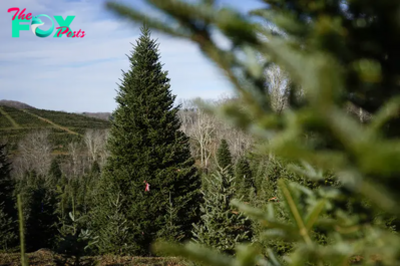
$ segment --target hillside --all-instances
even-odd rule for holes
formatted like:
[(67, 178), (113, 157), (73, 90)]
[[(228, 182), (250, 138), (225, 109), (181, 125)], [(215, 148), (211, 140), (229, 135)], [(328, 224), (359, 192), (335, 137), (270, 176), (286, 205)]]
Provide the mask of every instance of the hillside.
[(18, 101), (4, 100), (0, 100), (0, 106), (15, 107), (13, 108), (24, 109), (32, 109), (35, 108), (25, 103), (20, 102)]
[(25, 135), (33, 130), (50, 130), (50, 141), (55, 147), (55, 151), (64, 151), (66, 144), (74, 140), (80, 140), (87, 129), (107, 129), (111, 124), (106, 120), (94, 118), (79, 114), (56, 111), (43, 110), (30, 107), (22, 108), (22, 106), (29, 106), (21, 103), (18, 108), (12, 107), (4, 102), (0, 106), (0, 134), (1, 138), (5, 139), (11, 144), (12, 149), (16, 149), (18, 140), (24, 137)]

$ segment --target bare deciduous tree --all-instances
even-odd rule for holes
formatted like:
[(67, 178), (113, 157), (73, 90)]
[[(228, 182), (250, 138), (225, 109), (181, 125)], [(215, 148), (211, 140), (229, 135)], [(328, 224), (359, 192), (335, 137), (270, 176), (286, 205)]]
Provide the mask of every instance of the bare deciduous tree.
[[(182, 124), (181, 129), (191, 140), (191, 150), (194, 157), (200, 161), (200, 167), (207, 169), (209, 166), (210, 159), (214, 156), (217, 150), (220, 140), (224, 138), (228, 141), (233, 157), (236, 158), (241, 155), (244, 151), (248, 149), (252, 142), (252, 139), (241, 131), (234, 129), (214, 116), (205, 112), (200, 108), (196, 107), (193, 100), (191, 101), (186, 101), (181, 104), (182, 107), (179, 114)], [(219, 105), (235, 99), (225, 97), (224, 98), (214, 102), (210, 102), (210, 104)]]
[(51, 162), (51, 154), (53, 147), (49, 141), (48, 137), (50, 133), (48, 130), (42, 130), (40, 131), (34, 131), (26, 135), (24, 139), (19, 142), (18, 147), (18, 154), (14, 161), (14, 169), (17, 176), (22, 176), (26, 171), (30, 171), (34, 170), (37, 174), (42, 175), (47, 175)]
[(271, 105), (272, 110), (279, 113), (283, 111), (288, 105), (289, 91), (288, 87), (289, 83), (289, 79), (287, 75), (279, 66), (275, 65), (266, 70), (266, 74), (268, 87), (270, 93)]
[(104, 131), (104, 137), (102, 145), (99, 151), (99, 160), (98, 162), (101, 167), (104, 165), (109, 155), (109, 152), (107, 148), (107, 141), (109, 137), (110, 133), (110, 131), (111, 130), (107, 129), (105, 130)]
[(188, 100), (190, 101), (185, 101), (180, 105), (182, 106), (179, 115), (181, 122), (182, 122), (181, 129), (191, 140), (191, 149), (193, 157), (194, 157), (200, 160), (200, 167), (204, 168), (208, 167), (209, 160), (212, 155), (212, 147), (214, 136), (215, 129), (215, 125), (214, 118), (197, 107), (194, 103), (195, 100)]
[(90, 130), (87, 130), (84, 136), (84, 142), (86, 145), (89, 157), (90, 157), (91, 162), (98, 161), (99, 157), (101, 157), (101, 154), (104, 153), (105, 145), (106, 144), (107, 132), (104, 130), (92, 129), (88, 129)]
[(74, 177), (78, 176), (81, 168), (80, 157), (81, 148), (78, 142), (72, 142), (68, 144), (68, 152), (71, 158), (70, 164), (70, 168)]

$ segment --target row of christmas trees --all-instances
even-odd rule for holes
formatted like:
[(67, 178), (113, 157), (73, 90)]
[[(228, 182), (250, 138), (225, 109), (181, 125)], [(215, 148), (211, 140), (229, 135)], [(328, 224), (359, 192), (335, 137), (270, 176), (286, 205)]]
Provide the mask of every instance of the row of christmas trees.
[[(245, 157), (239, 159), (234, 170), (231, 155), (226, 141), (222, 139), (217, 156), (217, 163), (212, 174), (202, 176), (202, 187), (199, 191), (199, 202), (190, 206), (188, 210), (181, 210), (174, 203), (170, 192), (167, 204), (163, 203), (163, 217), (152, 216), (162, 220), (159, 228), (153, 229), (159, 231), (150, 232), (142, 246), (130, 235), (138, 228), (132, 228), (122, 208), (125, 204), (131, 207), (135, 202), (127, 203), (127, 196), (120, 191), (113, 193), (113, 187), (108, 187), (109, 194), (104, 198), (104, 194), (98, 194), (98, 189), (102, 187), (100, 169), (97, 163), (93, 164), (89, 174), (68, 180), (61, 172), (58, 160), (54, 160), (48, 174), (44, 177), (33, 172), (27, 173), (22, 180), (14, 180), (11, 176), (11, 165), (6, 154), (6, 145), (1, 146), (1, 172), (0, 176), (1, 188), (0, 201), (1, 199), (0, 221), (1, 250), (10, 252), (17, 249), (17, 222), (15, 195), (22, 194), (26, 231), (27, 251), (34, 251), (41, 248), (50, 248), (61, 253), (79, 255), (99, 253), (136, 254), (149, 254), (150, 243), (159, 238), (170, 241), (178, 241), (190, 239), (208, 246), (213, 246), (223, 251), (232, 252), (237, 243), (251, 241), (252, 227), (248, 219), (229, 206), (232, 199), (237, 198), (254, 203), (255, 195), (255, 186), (249, 163)], [(181, 222), (178, 211), (193, 212), (193, 224), (185, 224)], [(140, 189), (145, 197), (155, 192), (153, 186), (147, 192), (143, 184)], [(92, 253), (84, 251), (87, 246), (91, 247)], [(145, 224), (152, 224), (144, 218)], [(148, 231), (141, 230), (142, 236)]]

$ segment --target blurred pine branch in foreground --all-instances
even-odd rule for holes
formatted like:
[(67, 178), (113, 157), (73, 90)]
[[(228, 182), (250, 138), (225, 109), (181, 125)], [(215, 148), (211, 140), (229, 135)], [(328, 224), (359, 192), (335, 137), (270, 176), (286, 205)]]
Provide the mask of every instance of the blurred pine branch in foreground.
[[(400, 143), (398, 139), (400, 128), (399, 110), (400, 98), (400, 2), (391, 0), (323, 0), (311, 1), (289, 0), (264, 0), (266, 7), (244, 15), (235, 10), (217, 7), (214, 0), (204, 0), (191, 3), (175, 0), (146, 0), (149, 4), (158, 9), (165, 15), (165, 19), (152, 18), (133, 8), (113, 2), (107, 4), (108, 9), (121, 16), (140, 24), (144, 22), (151, 28), (169, 35), (190, 40), (197, 44), (205, 56), (212, 60), (227, 77), (243, 102), (243, 108), (228, 104), (217, 110), (211, 110), (259, 139), (259, 152), (302, 162), (305, 167), (292, 169), (314, 180), (323, 179), (321, 172), (332, 172), (342, 186), (326, 188), (322, 187), (313, 191), (299, 185), (280, 180), (278, 186), (282, 203), (290, 217), (288, 223), (276, 219), (273, 202), (264, 211), (235, 201), (234, 205), (254, 220), (261, 222), (265, 229), (264, 238), (282, 238), (295, 244), (290, 256), (278, 257), (270, 250), (262, 251), (252, 244), (238, 247), (235, 258), (192, 244), (183, 247), (164, 244), (157, 244), (156, 248), (209, 265), (350, 265), (352, 257), (361, 256), (363, 265), (400, 265), (400, 238), (379, 221), (380, 217), (398, 217), (400, 212), (398, 205), (400, 198)], [(272, 111), (265, 76), (266, 71), (276, 64), (287, 73), (289, 85), (288, 108), (280, 112)], [(351, 197), (371, 205), (378, 214), (374, 221), (362, 222), (362, 214), (356, 209), (347, 213), (339, 203)], [(345, 107), (350, 103), (371, 116), (367, 123), (347, 113)], [(316, 228), (325, 230), (327, 238), (325, 245), (317, 242), (313, 233)], [(221, 48), (215, 38), (222, 34), (230, 41), (231, 49)]]

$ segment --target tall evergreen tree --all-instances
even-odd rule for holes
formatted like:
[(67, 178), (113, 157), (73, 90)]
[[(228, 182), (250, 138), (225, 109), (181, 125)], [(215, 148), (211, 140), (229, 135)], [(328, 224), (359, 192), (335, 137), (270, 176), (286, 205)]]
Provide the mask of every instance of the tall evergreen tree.
[[(171, 94), (167, 72), (163, 71), (157, 44), (155, 40), (151, 39), (150, 32), (144, 25), (141, 30), (142, 34), (129, 57), (131, 68), (128, 72), (123, 72), (123, 79), (116, 99), (118, 107), (113, 114), (114, 118), (108, 145), (110, 156), (102, 173), (102, 182), (112, 182), (114, 190), (121, 193), (124, 200), (121, 207), (121, 213), (128, 221), (126, 226), (132, 231), (128, 240), (129, 252), (139, 254), (148, 254), (150, 245), (157, 237), (162, 237), (157, 233), (167, 222), (167, 209), (170, 195), (174, 206), (179, 206), (177, 223), (188, 235), (192, 224), (198, 217), (197, 205), (199, 201), (199, 189), (201, 184), (198, 173), (190, 154), (188, 138), (180, 129), (181, 124), (177, 115), (178, 107), (173, 106), (176, 96)], [(145, 191), (146, 181), (150, 186), (150, 191)]]
[(233, 175), (232, 166), (232, 156), (230, 152), (228, 143), (227, 143), (226, 139), (222, 139), (219, 147), (217, 151), (217, 156), (216, 154), (218, 166), (223, 169), (227, 169), (228, 173), (231, 175)]

